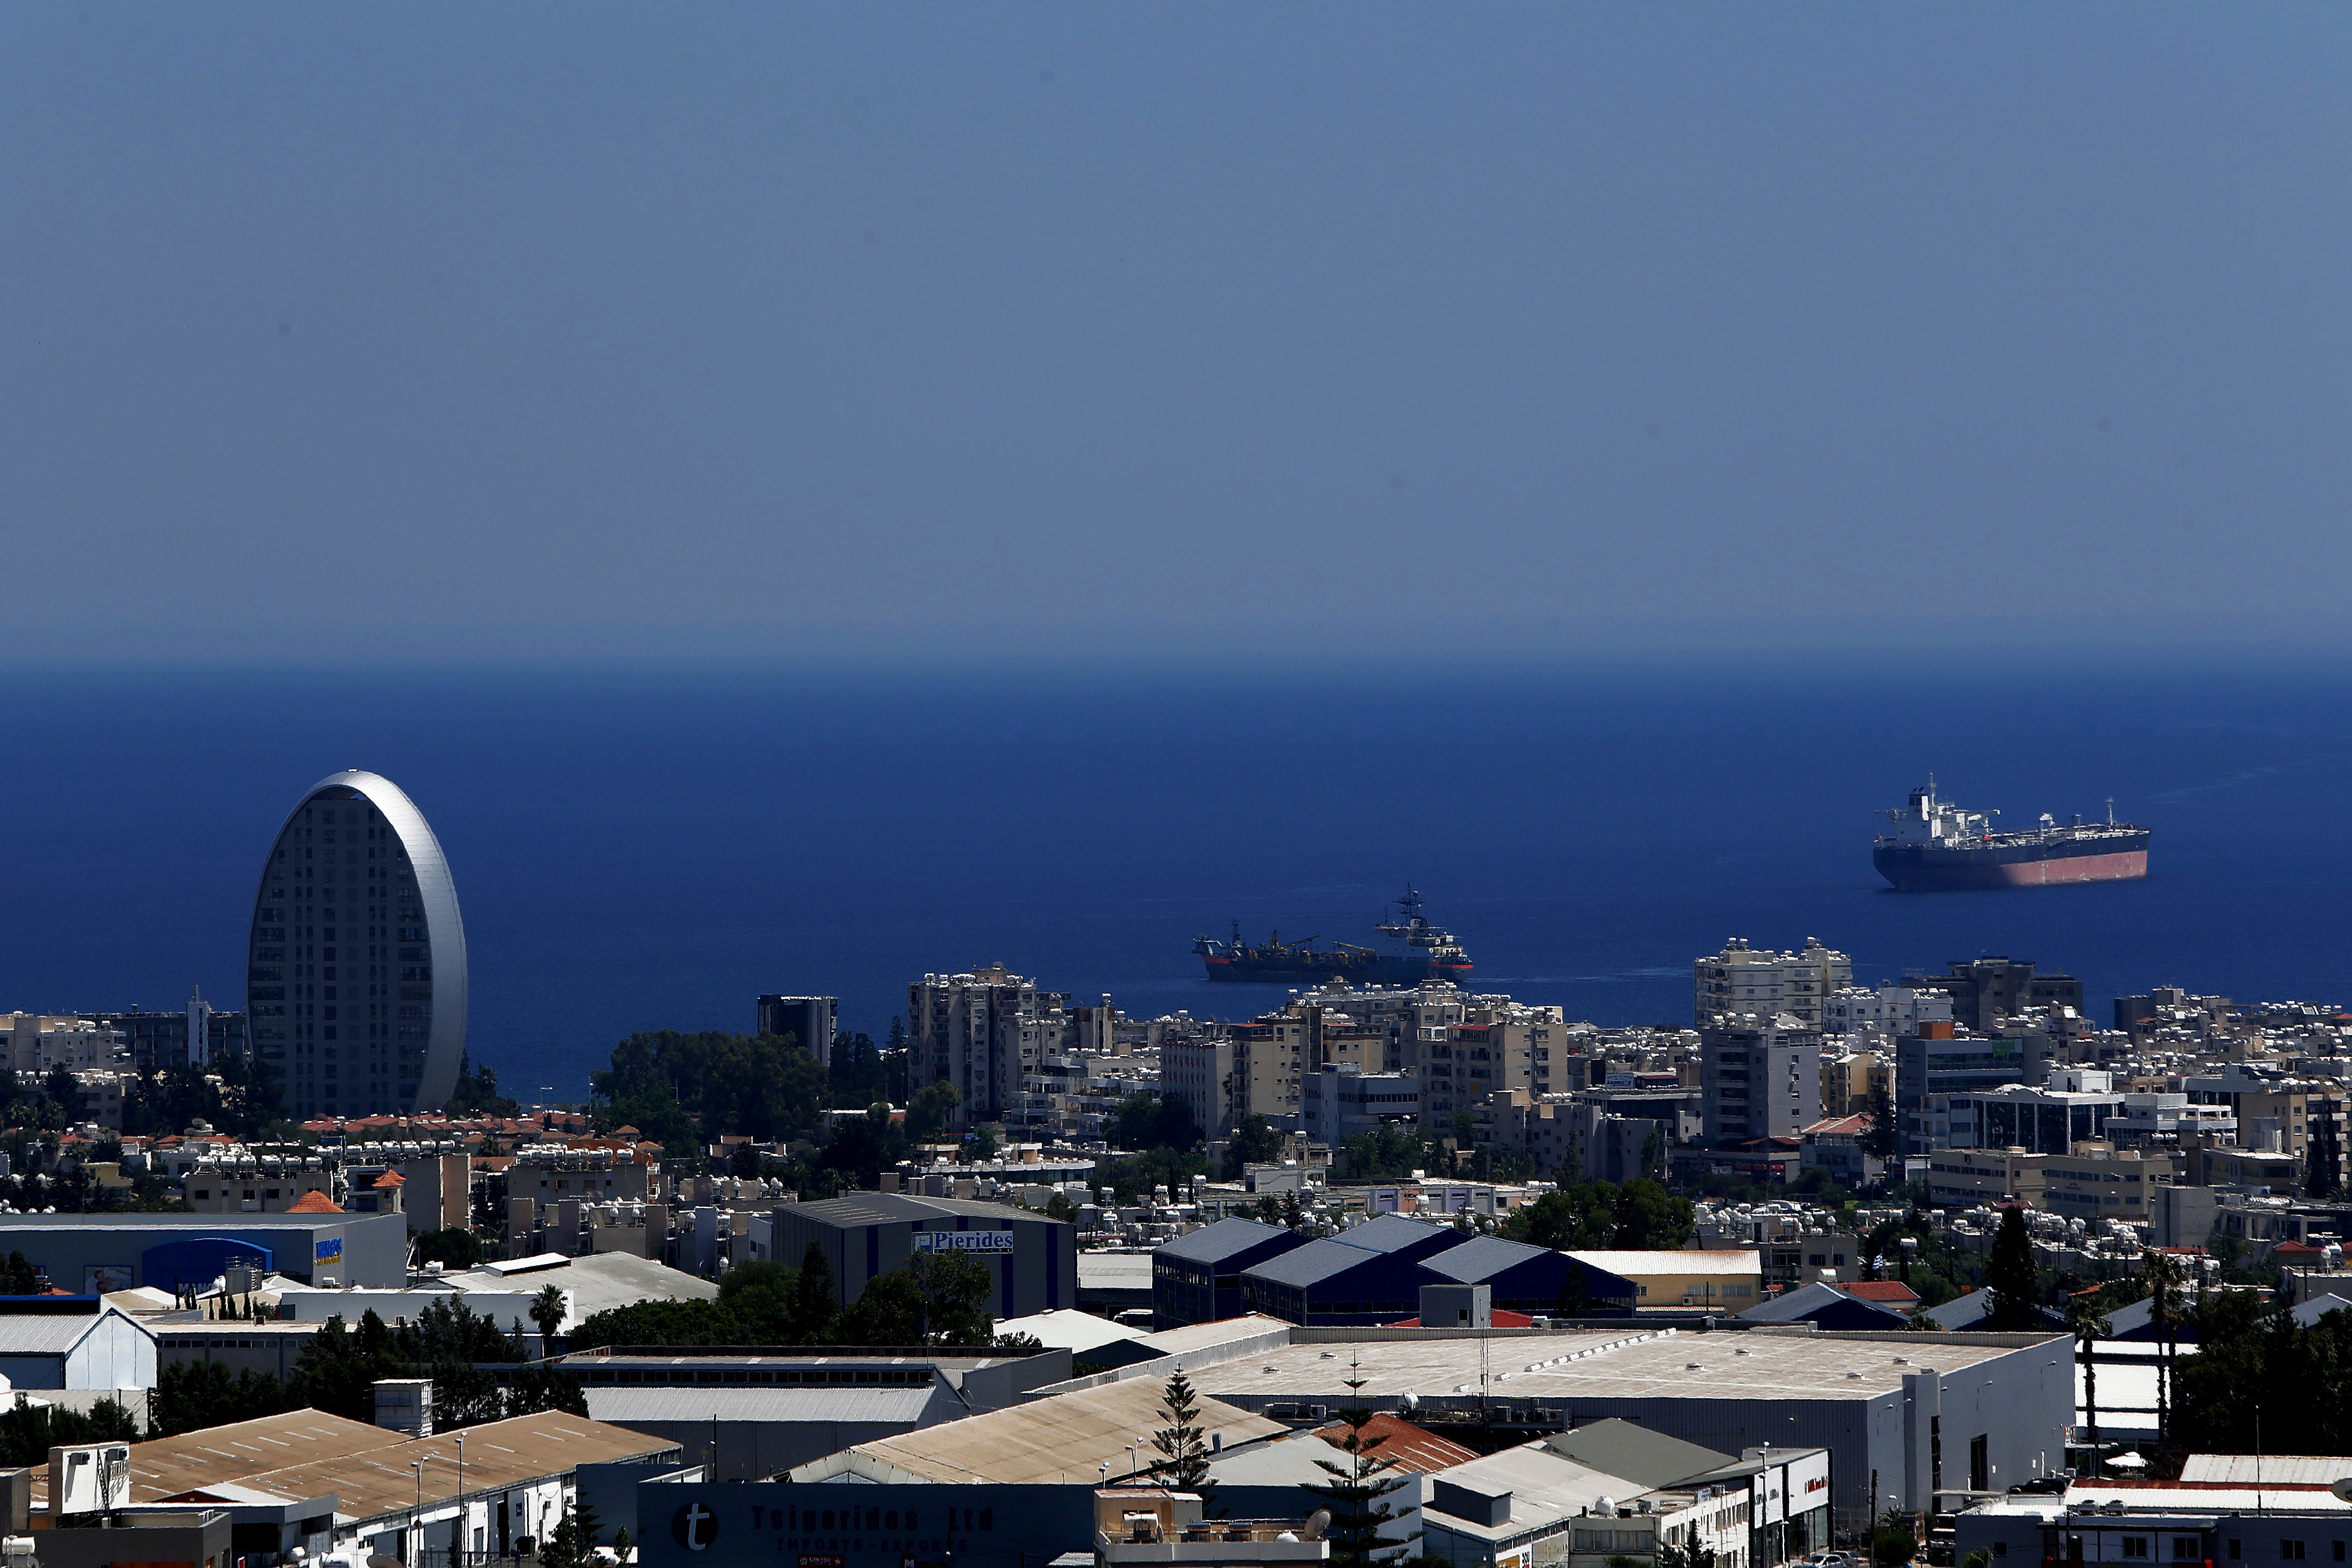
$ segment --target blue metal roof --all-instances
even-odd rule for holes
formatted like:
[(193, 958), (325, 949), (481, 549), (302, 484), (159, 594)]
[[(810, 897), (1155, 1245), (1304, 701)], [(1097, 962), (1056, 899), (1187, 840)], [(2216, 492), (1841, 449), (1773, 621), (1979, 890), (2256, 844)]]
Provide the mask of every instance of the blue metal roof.
[(1188, 1261), (1213, 1264), (1246, 1254), (1290, 1237), (1303, 1246), (1307, 1243), (1286, 1228), (1232, 1216), (1163, 1244), (1155, 1252)]

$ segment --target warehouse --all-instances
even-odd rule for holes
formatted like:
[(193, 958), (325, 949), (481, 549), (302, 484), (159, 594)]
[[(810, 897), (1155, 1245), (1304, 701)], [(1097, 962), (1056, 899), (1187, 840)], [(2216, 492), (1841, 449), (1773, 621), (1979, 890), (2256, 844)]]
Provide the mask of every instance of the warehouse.
[(34, 1390), (152, 1389), (159, 1373), (156, 1341), (147, 1329), (98, 1296), (9, 1299), (0, 1319), (0, 1387)]
[(1438, 1281), (1490, 1287), (1492, 1308), (1533, 1316), (1593, 1317), (1632, 1315), (1636, 1292), (1631, 1280), (1552, 1249), (1487, 1236), (1474, 1238), (1424, 1259), (1422, 1266)]
[[(1833, 1501), (1842, 1527), (1857, 1527), (1872, 1507), (1927, 1508), (1932, 1491), (1997, 1490), (2063, 1468), (2053, 1435), (2073, 1422), (2073, 1364), (2065, 1339), (2038, 1334), (1830, 1333), (1769, 1329), (1695, 1333), (1632, 1325), (1626, 1330), (1490, 1334), (1483, 1337), (1408, 1330), (1375, 1331), (1363, 1336), (1362, 1398), (1375, 1408), (1475, 1414), (1484, 1407), (1531, 1431), (1577, 1426), (1613, 1415), (1640, 1421), (1646, 1429), (1729, 1453), (1757, 1447), (1822, 1447), (1832, 1454)], [(1236, 1407), (1292, 1416), (1348, 1405), (1351, 1337), (1340, 1331), (1298, 1330), (1287, 1344), (1192, 1372), (1199, 1394)]]
[(1162, 1330), (1235, 1317), (1244, 1313), (1241, 1274), (1246, 1269), (1308, 1244), (1308, 1238), (1287, 1228), (1239, 1218), (1225, 1218), (1158, 1247), (1150, 1256), (1153, 1328)]
[(0, 1255), (17, 1250), (58, 1289), (92, 1294), (145, 1285), (170, 1292), (183, 1286), (207, 1287), (236, 1264), (313, 1282), (397, 1287), (405, 1281), (408, 1226), (402, 1214), (252, 1214), (228, 1215), (118, 1213), (114, 1214), (0, 1214)]
[(981, 1263), (990, 1273), (992, 1290), (986, 1311), (997, 1319), (1076, 1306), (1076, 1231), (1071, 1225), (1008, 1205), (968, 1200), (861, 1192), (829, 1200), (777, 1205), (772, 1218), (772, 1252), (778, 1259), (796, 1267), (812, 1243), (819, 1247), (831, 1267), (843, 1307), (853, 1303), (872, 1279), (904, 1268), (918, 1251), (954, 1252)]
[(1444, 1282), (1419, 1267), (1421, 1260), (1465, 1243), (1466, 1234), (1451, 1226), (1388, 1215), (1264, 1260), (1241, 1271), (1241, 1288), (1244, 1310), (1302, 1324), (1320, 1326), (1369, 1326), (1392, 1321), (1415, 1313), (1422, 1284)]

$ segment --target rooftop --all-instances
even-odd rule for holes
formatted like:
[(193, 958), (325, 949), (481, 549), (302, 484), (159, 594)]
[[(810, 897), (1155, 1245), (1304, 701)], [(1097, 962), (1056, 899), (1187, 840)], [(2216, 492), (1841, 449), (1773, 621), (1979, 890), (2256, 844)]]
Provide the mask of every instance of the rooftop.
[[(792, 1471), (794, 1480), (838, 1479), (857, 1477), (876, 1481), (1024, 1484), (1098, 1479), (1104, 1465), (1114, 1477), (1133, 1475), (1155, 1458), (1130, 1446), (1165, 1424), (1161, 1382), (1137, 1377), (1065, 1394), (864, 1444)], [(1199, 1425), (1204, 1437), (1221, 1437), (1224, 1447), (1284, 1433), (1286, 1426), (1204, 1397), (1200, 1400)]]
[[(1487, 1341), (1494, 1397), (1553, 1401), (1598, 1398), (1727, 1398), (1864, 1400), (1899, 1391), (1904, 1374), (1932, 1363), (1947, 1376), (2057, 1337), (2043, 1335), (1941, 1335), (1896, 1331), (1880, 1334), (1738, 1332), (1696, 1334), (1630, 1327), (1625, 1330), (1583, 1330)], [(1280, 1346), (1191, 1373), (1203, 1394), (1255, 1407), (1272, 1400), (1346, 1403), (1349, 1360), (1343, 1344), (1318, 1336), (1317, 1342)], [(1362, 1363), (1367, 1399), (1385, 1403), (1407, 1393), (1443, 1399), (1449, 1390), (1475, 1390), (1480, 1377), (1480, 1338), (1424, 1331), (1429, 1336), (1381, 1341)]]

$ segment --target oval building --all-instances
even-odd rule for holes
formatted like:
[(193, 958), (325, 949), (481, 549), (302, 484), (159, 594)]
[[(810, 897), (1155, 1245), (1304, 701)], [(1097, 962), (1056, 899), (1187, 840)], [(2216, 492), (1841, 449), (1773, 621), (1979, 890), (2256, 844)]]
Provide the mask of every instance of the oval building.
[(247, 1009), (254, 1049), (281, 1079), (288, 1110), (296, 1119), (436, 1110), (452, 1092), (464, 1051), (467, 985), (465, 938), (453, 881), (440, 846), (418, 808), (398, 786), (373, 773), (350, 769), (320, 781), (294, 807), (270, 849), (257, 895), (249, 938)]

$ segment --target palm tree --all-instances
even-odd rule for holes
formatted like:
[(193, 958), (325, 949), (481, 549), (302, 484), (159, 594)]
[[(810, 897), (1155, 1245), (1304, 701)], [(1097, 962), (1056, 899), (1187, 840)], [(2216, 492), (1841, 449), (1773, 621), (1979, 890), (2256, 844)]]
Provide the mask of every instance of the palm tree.
[(2084, 1375), (2084, 1407), (2089, 1445), (2095, 1450), (2099, 1444), (2095, 1402), (2095, 1367), (2093, 1352), (2097, 1342), (2113, 1336), (2112, 1325), (2100, 1310), (2095, 1289), (2068, 1299), (2066, 1322), (2080, 1349), (2080, 1357)]
[(551, 1284), (541, 1289), (532, 1299), (528, 1313), (542, 1335), (542, 1352), (551, 1352), (553, 1341), (569, 1310), (564, 1293), (560, 1287)]
[(2143, 1252), (2143, 1270), (2152, 1288), (2151, 1316), (2159, 1345), (2158, 1363), (2158, 1439), (2160, 1449), (2168, 1437), (2172, 1360), (2177, 1352), (2177, 1326), (2180, 1312), (2179, 1292), (2183, 1270), (2178, 1258), (2152, 1247)]

